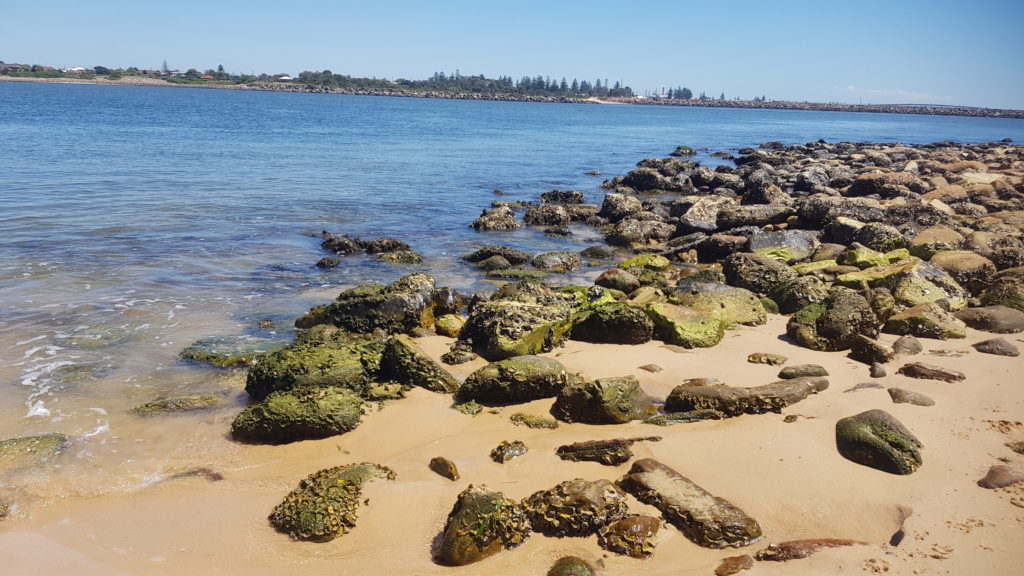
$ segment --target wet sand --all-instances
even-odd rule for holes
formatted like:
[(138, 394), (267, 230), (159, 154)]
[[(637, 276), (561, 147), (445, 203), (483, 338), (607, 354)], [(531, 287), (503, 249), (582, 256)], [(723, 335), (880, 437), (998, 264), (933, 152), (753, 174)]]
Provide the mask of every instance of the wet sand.
[[(886, 365), (890, 375), (876, 381), (921, 392), (937, 401), (932, 407), (893, 403), (884, 389), (845, 390), (870, 379), (866, 365), (849, 359), (845, 352), (823, 353), (801, 348), (784, 340), (786, 317), (772, 315), (765, 327), (732, 329), (718, 347), (686, 351), (656, 342), (633, 346), (570, 343), (548, 354), (586, 377), (636, 375), (647, 393), (661, 400), (686, 377), (713, 377), (733, 386), (755, 386), (775, 381), (779, 368), (745, 361), (750, 352), (773, 352), (789, 357), (787, 365), (817, 363), (829, 370), (830, 388), (778, 413), (661, 427), (635, 422), (620, 426), (562, 425), (555, 431), (514, 426), (508, 418), (517, 411), (546, 416), (552, 399), (485, 411), (473, 418), (450, 409), (451, 397), (415, 388), (406, 399), (370, 408), (358, 429), (341, 436), (280, 446), (251, 446), (232, 443), (225, 434), (244, 401), (242, 374), (224, 380), (235, 402), (209, 414), (116, 422), (124, 438), (144, 437), (172, 463), (163, 477), (107, 490), (68, 490), (35, 500), (17, 516), (0, 522), (0, 548), (6, 575), (64, 572), (79, 574), (436, 574), (544, 574), (556, 558), (570, 553), (592, 561), (603, 574), (711, 574), (724, 557), (759, 551), (774, 542), (807, 538), (845, 538), (865, 541), (866, 545), (824, 550), (809, 558), (785, 563), (759, 562), (747, 574), (1016, 574), (1024, 564), (1024, 485), (992, 491), (975, 485), (991, 465), (1005, 463), (1024, 470), (1024, 457), (1006, 448), (1005, 442), (1024, 440), (1024, 359), (980, 354), (969, 345), (994, 336), (969, 329), (967, 340), (922, 340), (926, 351), (913, 359), (960, 370), (968, 379), (959, 383), (911, 379), (894, 373), (907, 357)], [(633, 444), (635, 458), (654, 457), (757, 518), (766, 537), (743, 549), (709, 550), (696, 546), (669, 524), (662, 527), (653, 557), (642, 561), (602, 551), (594, 537), (557, 539), (535, 534), (521, 547), (462, 568), (434, 565), (430, 551), (459, 492), (470, 484), (485, 484), (517, 500), (571, 478), (618, 480), (630, 467), (561, 461), (554, 454), (558, 446), (576, 441), (656, 435), (664, 440)], [(303, 477), (322, 468), (365, 461), (386, 465), (397, 471), (397, 480), (368, 483), (355, 530), (329, 543), (296, 542), (270, 528), (266, 515)], [(923, 443), (923, 467), (909, 476), (896, 476), (846, 461), (835, 449), (834, 429), (837, 419), (880, 407), (902, 421)], [(530, 452), (506, 464), (493, 463), (487, 455), (501, 440), (525, 441)], [(433, 456), (444, 456), (457, 464), (463, 478), (454, 483), (431, 472), (426, 465)], [(436, 335), (419, 341), (435, 358), (445, 351), (450, 340)], [(217, 471), (224, 479), (172, 474), (202, 467)], [(126, 443), (121, 453), (126, 467), (143, 453)], [(461, 380), (484, 361), (451, 368)], [(903, 542), (888, 544), (907, 514)], [(631, 512), (658, 514), (630, 497)], [(100, 456), (109, 467), (118, 457), (117, 449)], [(649, 363), (665, 369), (658, 374), (638, 368)], [(1021, 335), (1004, 336), (1020, 347)]]

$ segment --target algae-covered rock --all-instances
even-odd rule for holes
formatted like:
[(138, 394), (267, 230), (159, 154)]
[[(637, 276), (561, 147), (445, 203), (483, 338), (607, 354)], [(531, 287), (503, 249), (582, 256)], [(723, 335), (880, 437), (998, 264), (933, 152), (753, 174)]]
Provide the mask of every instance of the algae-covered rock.
[(882, 331), (891, 334), (904, 335), (945, 340), (962, 338), (966, 338), (966, 324), (935, 303), (930, 302), (909, 308), (892, 316), (885, 322)]
[(896, 418), (882, 410), (875, 409), (839, 420), (836, 425), (836, 443), (840, 454), (853, 462), (894, 474), (906, 475), (916, 471), (922, 464), (920, 449), (922, 445)]
[(132, 409), (133, 413), (142, 416), (151, 416), (165, 414), (172, 414), (207, 410), (217, 406), (221, 403), (221, 398), (207, 394), (160, 399), (140, 405)]
[(468, 377), (456, 393), (456, 398), (459, 402), (472, 400), (488, 404), (514, 404), (528, 402), (536, 399), (555, 397), (568, 384), (579, 381), (578, 377), (568, 373), (563, 365), (555, 359), (531, 355), (524, 355), (492, 363), (477, 370)]
[(632, 515), (611, 522), (601, 528), (598, 533), (598, 543), (600, 547), (608, 551), (640, 559), (649, 557), (653, 552), (656, 545), (656, 537), (662, 523), (660, 518), (649, 516)]
[(501, 441), (498, 446), (493, 449), (490, 454), (490, 458), (496, 462), (501, 463), (505, 463), (528, 452), (528, 447), (521, 441), (516, 440), (512, 441)]
[(866, 299), (855, 291), (845, 288), (833, 287), (822, 302), (806, 306), (792, 316), (787, 324), (787, 333), (797, 344), (814, 350), (827, 351), (836, 351), (849, 349), (857, 335), (864, 335), (872, 338), (877, 336), (879, 322)]
[(392, 380), (407, 386), (419, 386), (435, 392), (452, 393), (458, 389), (458, 383), (455, 378), (422, 350), (411, 337), (403, 334), (394, 336), (387, 341), (381, 358), (380, 371), (380, 378), (384, 380)]
[(706, 348), (716, 346), (724, 336), (725, 324), (710, 312), (693, 310), (663, 303), (650, 303), (644, 307), (644, 311), (653, 322), (656, 337), (666, 343), (687, 348)]
[(713, 283), (695, 283), (682, 286), (669, 296), (669, 301), (674, 304), (711, 313), (727, 326), (734, 324), (753, 325), (761, 325), (767, 323), (767, 313), (756, 295), (746, 289)]
[(808, 305), (823, 301), (828, 296), (828, 286), (815, 276), (802, 276), (791, 280), (782, 282), (769, 287), (767, 294), (777, 304), (778, 312), (785, 314), (791, 314), (796, 312)]
[(535, 429), (557, 429), (560, 425), (558, 421), (553, 419), (517, 412), (510, 417), (510, 421), (515, 425), (524, 426)]
[(633, 376), (595, 379), (595, 381), (575, 383), (565, 386), (560, 392), (551, 410), (555, 417), (566, 422), (578, 422), (592, 424), (620, 424), (650, 416), (656, 411), (653, 401), (640, 387), (637, 378)]
[(418, 327), (430, 328), (434, 321), (433, 302), (435, 282), (432, 276), (424, 273), (416, 273), (401, 278), (389, 286), (363, 285), (342, 292), (334, 302), (324, 307), (314, 309), (311, 313), (296, 320), (296, 328), (309, 328), (318, 324), (328, 323), (344, 330), (356, 333), (371, 333), (378, 329), (391, 334), (408, 332)]
[(640, 344), (651, 340), (654, 328), (652, 321), (642, 310), (624, 303), (614, 302), (585, 308), (574, 317), (571, 335), (572, 339), (580, 341), (599, 343), (628, 344)]
[(766, 385), (746, 388), (721, 385), (699, 386), (678, 386), (670, 393), (665, 402), (665, 413), (688, 412), (699, 410), (714, 410), (731, 417), (747, 414), (760, 414), (768, 412), (780, 412), (782, 408), (800, 401), (810, 395), (826, 389), (829, 384), (827, 379), (820, 377), (802, 377), (774, 382)]
[(0, 440), (0, 470), (27, 468), (39, 465), (50, 461), (64, 452), (70, 444), (70, 438), (63, 434), (51, 433), (37, 435), (12, 438)]
[(392, 250), (380, 254), (377, 261), (393, 264), (399, 264), (410, 265), (423, 263), (424, 259), (420, 254), (412, 250)]
[(471, 223), (471, 227), (478, 231), (509, 231), (516, 230), (523, 227), (523, 223), (517, 220), (512, 209), (507, 206), (499, 206), (489, 210), (485, 209), (478, 218)]
[(555, 252), (543, 253), (536, 256), (532, 262), (533, 266), (541, 270), (553, 272), (569, 272), (582, 266), (582, 262), (578, 253), (562, 251), (564, 252)]
[(748, 249), (755, 254), (766, 256), (780, 262), (789, 263), (803, 260), (811, 256), (819, 245), (818, 240), (814, 232), (803, 230), (775, 230), (773, 231), (758, 231), (751, 235), (748, 241)]
[(461, 316), (454, 314), (446, 314), (435, 318), (435, 332), (440, 335), (452, 338), (457, 338), (462, 328), (465, 323), (465, 319)]
[(939, 300), (945, 300), (950, 310), (959, 310), (966, 307), (969, 293), (941, 268), (930, 263), (916, 260), (912, 260), (901, 263), (868, 268), (864, 270), (840, 275), (835, 279), (834, 284), (860, 290), (866, 287), (888, 289), (901, 307), (908, 307)]
[(531, 253), (509, 247), (497, 245), (488, 245), (462, 257), (466, 261), (473, 263), (480, 263), (494, 256), (500, 256), (505, 259), (513, 266), (522, 265), (529, 262), (534, 258)]
[(238, 367), (251, 366), (259, 355), (284, 346), (281, 342), (233, 337), (216, 337), (199, 340), (184, 349), (179, 355), (182, 359), (211, 364), (223, 367)]
[(525, 542), (531, 531), (529, 521), (522, 507), (499, 492), (492, 491), (484, 485), (477, 486), (471, 485), (460, 493), (447, 521), (434, 557), (435, 561), (443, 565), (463, 566), (485, 559), (503, 549), (512, 549)]
[(641, 501), (654, 506), (662, 512), (664, 518), (679, 529), (692, 542), (707, 548), (739, 547), (748, 545), (759, 540), (763, 535), (758, 523), (739, 508), (722, 498), (716, 497), (666, 465), (649, 458), (635, 462), (629, 472), (617, 482), (618, 486)]
[(584, 537), (594, 534), (602, 527), (614, 520), (624, 517), (628, 511), (625, 493), (608, 480), (590, 481), (578, 478), (563, 482), (550, 489), (536, 492), (522, 503), (530, 520), (533, 530), (549, 536), (562, 537)]
[(393, 479), (397, 476), (389, 468), (369, 463), (360, 463), (321, 470), (304, 479), (272, 512), (269, 517), (270, 522), (278, 531), (286, 533), (294, 539), (321, 542), (329, 541), (348, 532), (355, 527), (362, 486), (366, 482), (376, 479)]
[(1009, 276), (1004, 276), (994, 280), (991, 285), (980, 294), (979, 299), (982, 304), (989, 307), (1000, 306), (1011, 308), (1024, 312), (1024, 278)]
[(822, 366), (815, 364), (804, 364), (788, 366), (779, 371), (778, 377), (782, 379), (789, 379), (809, 377), (823, 377), (829, 375), (828, 371)]
[(768, 294), (772, 287), (781, 283), (797, 279), (797, 274), (784, 263), (765, 255), (748, 253), (735, 253), (728, 256), (722, 263), (723, 272), (729, 285), (749, 290), (757, 294)]
[(909, 250), (911, 254), (925, 260), (929, 259), (938, 252), (960, 250), (966, 239), (957, 231), (944, 226), (934, 226), (920, 231), (910, 242)]
[(662, 255), (653, 253), (643, 253), (623, 261), (619, 264), (619, 268), (627, 270), (634, 268), (642, 268), (650, 270), (660, 271), (669, 268), (670, 262), (668, 258)]
[(549, 351), (567, 337), (571, 326), (571, 309), (567, 306), (549, 306), (509, 300), (493, 300), (475, 306), (459, 336), (459, 340), (471, 340), (475, 351), (488, 360), (494, 361), (527, 354), (536, 354)]
[(332, 387), (317, 388), (302, 388), (273, 392), (260, 403), (246, 408), (234, 420), (231, 431), (233, 437), (244, 442), (278, 444), (309, 439), (322, 438), (343, 433), (353, 429), (361, 422), (363, 398), (349, 389)]
[(979, 294), (990, 285), (992, 276), (996, 273), (996, 268), (992, 261), (979, 254), (969, 251), (942, 251), (933, 255), (929, 262), (945, 271), (959, 284), (975, 295)]
[(578, 461), (594, 461), (609, 466), (615, 466), (629, 461), (633, 456), (630, 446), (634, 443), (640, 441), (660, 441), (661, 437), (650, 437), (646, 438), (624, 438), (605, 440), (584, 441), (558, 447), (555, 452), (561, 460)]
[(556, 560), (552, 566), (548, 571), (546, 576), (596, 576), (597, 572), (591, 564), (585, 560), (575, 556), (566, 556)]
[(702, 409), (683, 412), (670, 412), (645, 419), (643, 423), (661, 426), (668, 426), (683, 423), (689, 423), (700, 422), (706, 420), (720, 420), (728, 417), (722, 412), (717, 410), (707, 409)]

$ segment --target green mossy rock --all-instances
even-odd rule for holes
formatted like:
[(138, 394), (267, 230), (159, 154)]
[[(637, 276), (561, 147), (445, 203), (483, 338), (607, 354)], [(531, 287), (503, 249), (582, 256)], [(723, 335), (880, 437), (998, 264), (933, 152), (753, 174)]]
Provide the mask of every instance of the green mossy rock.
[(576, 422), (592, 424), (622, 424), (633, 420), (644, 419), (654, 414), (656, 410), (653, 400), (640, 388), (638, 379), (633, 376), (600, 378), (594, 381), (574, 383), (566, 386), (560, 391), (551, 410), (552, 414), (560, 420), (571, 423)]
[(508, 300), (493, 300), (475, 306), (458, 337), (462, 341), (471, 341), (475, 351), (489, 361), (501, 360), (515, 356), (548, 352), (567, 338), (572, 324), (570, 307), (564, 306), (548, 306)]
[(363, 398), (349, 389), (329, 387), (319, 388), (301, 388), (271, 393), (262, 403), (248, 407), (237, 416), (232, 425), (231, 433), (236, 440), (252, 443), (279, 444), (310, 439), (322, 438), (344, 433), (355, 428), (361, 422)]
[(547, 271), (561, 273), (569, 272), (582, 267), (582, 262), (579, 254), (575, 252), (561, 251), (563, 252), (553, 252), (538, 254), (531, 263), (536, 268)]
[(515, 425), (522, 426), (534, 429), (557, 429), (560, 425), (558, 421), (553, 419), (531, 415), (519, 412), (512, 415), (509, 420)]
[(892, 316), (885, 322), (882, 331), (889, 334), (908, 335), (919, 337), (941, 339), (941, 340), (966, 338), (966, 324), (935, 303), (925, 303), (905, 310)]
[(981, 302), (984, 306), (1002, 306), (1015, 309), (1019, 311), (1024, 311), (1024, 278), (1009, 276), (1005, 276), (995, 280), (990, 287), (983, 291), (979, 298)]
[(133, 413), (142, 416), (150, 416), (200, 411), (214, 408), (221, 403), (221, 398), (213, 395), (195, 395), (155, 400), (131, 409)]
[(534, 258), (531, 253), (509, 247), (497, 245), (488, 245), (462, 257), (463, 260), (473, 263), (480, 263), (495, 256), (500, 256), (506, 260), (512, 265), (521, 265), (529, 262)]
[(216, 337), (199, 340), (184, 349), (179, 355), (182, 359), (209, 364), (222, 367), (243, 367), (253, 365), (257, 356), (283, 347), (283, 343), (279, 342), (232, 337)]
[(855, 242), (848, 249), (841, 253), (836, 260), (838, 264), (846, 266), (854, 266), (861, 269), (865, 269), (878, 266), (884, 266), (890, 264), (890, 262), (883, 253), (864, 246)]
[(458, 335), (465, 323), (465, 319), (461, 316), (454, 314), (445, 314), (435, 319), (435, 332), (439, 335), (457, 339)]
[(627, 270), (634, 268), (641, 268), (650, 270), (661, 271), (669, 268), (670, 262), (668, 258), (659, 254), (651, 253), (643, 253), (619, 263), (620, 268)]
[(839, 420), (836, 425), (836, 442), (839, 453), (844, 457), (859, 464), (894, 474), (906, 475), (915, 471), (923, 464), (920, 452), (921, 444), (902, 424), (891, 415), (883, 410), (876, 409)]
[(771, 286), (768, 291), (768, 295), (777, 305), (778, 312), (785, 314), (791, 314), (810, 304), (823, 301), (828, 296), (828, 287), (820, 280), (813, 276), (802, 276)]
[(645, 306), (644, 311), (653, 323), (656, 337), (667, 344), (679, 346), (686, 348), (708, 348), (716, 345), (724, 338), (725, 324), (709, 312), (699, 311), (662, 303), (652, 303)]
[(772, 231), (759, 231), (750, 236), (748, 243), (748, 248), (752, 253), (770, 258), (783, 263), (790, 263), (808, 259), (820, 245), (815, 233), (804, 230), (774, 230)]
[(587, 561), (575, 556), (565, 556), (557, 560), (547, 572), (547, 576), (596, 576), (597, 572)]
[(529, 521), (521, 505), (505, 497), (502, 493), (493, 491), (483, 485), (477, 486), (471, 485), (460, 494), (448, 518), (434, 557), (435, 561), (443, 565), (462, 566), (477, 562), (493, 555), (503, 549), (512, 549), (525, 542), (531, 531)]
[(286, 533), (294, 539), (318, 542), (327, 542), (350, 531), (355, 526), (362, 488), (366, 482), (376, 479), (395, 479), (395, 473), (387, 467), (369, 463), (361, 463), (321, 470), (302, 480), (297, 488), (287, 495), (283, 502), (276, 506), (269, 517), (271, 525), (280, 532)]
[(793, 315), (787, 324), (787, 335), (800, 345), (813, 350), (826, 351), (837, 351), (849, 349), (858, 333), (873, 338), (877, 336), (879, 321), (865, 298), (851, 289), (838, 287), (831, 289), (827, 297), (821, 302), (806, 306)]
[(393, 264), (402, 264), (407, 265), (422, 264), (424, 260), (421, 254), (411, 250), (395, 250), (381, 253), (377, 259), (382, 262)]
[(695, 283), (680, 287), (669, 296), (669, 302), (678, 305), (711, 313), (728, 327), (734, 324), (751, 325), (764, 325), (767, 321), (767, 312), (756, 296), (748, 290), (741, 288), (718, 284)]
[(729, 285), (746, 289), (761, 295), (768, 294), (772, 287), (784, 282), (795, 280), (798, 276), (792, 269), (783, 263), (766, 255), (746, 253), (735, 253), (728, 256), (722, 263), (722, 270)]
[(929, 263), (917, 260), (911, 260), (897, 264), (868, 268), (861, 271), (841, 275), (835, 279), (834, 285), (861, 290), (867, 287), (888, 289), (900, 307), (904, 308), (939, 300), (946, 300), (951, 310), (959, 310), (966, 307), (969, 293), (942, 269)]
[(571, 338), (580, 341), (596, 343), (629, 344), (641, 344), (651, 340), (654, 328), (652, 321), (642, 310), (624, 303), (613, 302), (596, 306), (587, 307), (574, 316)]
[(815, 261), (795, 264), (791, 266), (792, 270), (801, 276), (825, 270), (826, 269), (838, 265), (837, 261), (833, 259)]
[(563, 365), (555, 359), (532, 355), (523, 355), (492, 363), (479, 369), (471, 374), (457, 391), (455, 397), (458, 402), (474, 401), (486, 404), (497, 405), (523, 403), (543, 398), (555, 397), (567, 384), (579, 382), (579, 377), (568, 373)]
[(63, 453), (70, 444), (70, 438), (64, 434), (52, 433), (0, 440), (0, 470), (8, 470), (34, 467), (48, 462)]
[(438, 393), (453, 393), (458, 389), (458, 383), (452, 375), (423, 351), (410, 336), (402, 334), (391, 337), (385, 345), (381, 358), (379, 379), (397, 382), (405, 386), (418, 386)]
[(296, 320), (296, 328), (307, 328), (326, 323), (350, 332), (367, 334), (379, 330), (392, 334), (408, 332), (418, 327), (429, 328), (434, 323), (433, 296), (435, 289), (435, 282), (432, 276), (422, 273), (407, 275), (388, 286), (370, 285), (361, 285), (343, 292), (329, 305), (315, 308), (308, 314)]

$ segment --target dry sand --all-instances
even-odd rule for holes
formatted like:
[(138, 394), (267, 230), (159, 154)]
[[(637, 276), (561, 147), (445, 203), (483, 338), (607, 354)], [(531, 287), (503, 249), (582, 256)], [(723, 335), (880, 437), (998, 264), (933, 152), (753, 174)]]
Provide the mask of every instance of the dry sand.
[[(1024, 486), (992, 491), (975, 485), (991, 465), (1005, 462), (1024, 471), (1024, 458), (1004, 445), (1024, 438), (1024, 359), (983, 355), (969, 345), (994, 336), (970, 330), (965, 341), (922, 340), (926, 352), (914, 359), (961, 370), (968, 378), (957, 384), (895, 376), (900, 361), (887, 365), (890, 375), (877, 381), (926, 393), (937, 402), (931, 407), (892, 403), (885, 389), (846, 390), (869, 379), (867, 367), (839, 353), (813, 352), (783, 340), (786, 317), (772, 316), (766, 326), (733, 330), (715, 349), (687, 351), (653, 342), (639, 346), (599, 345), (571, 342), (549, 354), (586, 377), (637, 375), (648, 394), (662, 399), (685, 377), (714, 377), (734, 386), (754, 386), (774, 381), (779, 368), (745, 362), (752, 351), (787, 355), (789, 364), (818, 363), (830, 371), (831, 388), (777, 413), (659, 428), (637, 422), (620, 426), (561, 425), (558, 430), (535, 430), (513, 425), (508, 418), (517, 411), (546, 416), (550, 399), (469, 416), (450, 410), (451, 397), (416, 389), (405, 399), (369, 412), (359, 428), (343, 436), (282, 446), (231, 446), (217, 462), (196, 461), (219, 469), (222, 481), (193, 477), (162, 481), (143, 488), (92, 497), (76, 496), (33, 509), (29, 517), (0, 521), (0, 556), (7, 576), (64, 572), (79, 575), (152, 574), (184, 575), (323, 574), (544, 574), (556, 558), (572, 553), (603, 567), (601, 574), (712, 574), (722, 558), (761, 550), (770, 543), (803, 538), (850, 538), (868, 545), (824, 550), (809, 558), (785, 563), (759, 562), (747, 574), (1024, 574)], [(519, 499), (573, 477), (618, 479), (629, 467), (559, 461), (554, 448), (576, 440), (662, 435), (663, 441), (634, 443), (636, 458), (655, 457), (758, 519), (766, 535), (762, 541), (742, 549), (710, 550), (696, 546), (670, 525), (663, 526), (653, 557), (641, 561), (604, 552), (592, 538), (549, 538), (536, 534), (520, 547), (460, 569), (433, 564), (430, 551), (459, 492), (471, 483), (484, 484)], [(266, 515), (303, 477), (322, 468), (363, 461), (381, 463), (397, 471), (398, 480), (369, 483), (355, 530), (329, 543), (296, 542), (270, 528)], [(847, 461), (835, 451), (834, 428), (837, 419), (879, 407), (899, 418), (924, 444), (922, 468), (910, 476), (895, 476)], [(507, 464), (496, 464), (487, 455), (501, 440), (523, 440), (531, 451)], [(463, 478), (453, 483), (428, 470), (427, 461), (441, 455), (457, 463)], [(230, 444), (225, 435), (234, 411), (211, 416), (209, 442)], [(420, 342), (435, 358), (447, 349), (449, 339), (431, 336)], [(888, 543), (906, 515), (904, 540), (896, 547)], [(484, 363), (480, 360), (453, 369), (461, 379)], [(657, 513), (629, 497), (633, 512)], [(638, 369), (649, 363), (665, 368), (660, 374)], [(945, 356), (929, 350), (950, 350), (963, 355)], [(1020, 335), (1005, 336), (1020, 347)]]

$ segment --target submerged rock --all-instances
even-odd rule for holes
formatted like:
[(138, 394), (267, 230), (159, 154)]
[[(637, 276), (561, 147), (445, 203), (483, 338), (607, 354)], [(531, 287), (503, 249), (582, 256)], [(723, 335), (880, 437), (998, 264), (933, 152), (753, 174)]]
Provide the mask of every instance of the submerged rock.
[(628, 511), (625, 495), (621, 490), (608, 480), (590, 481), (579, 478), (563, 482), (550, 489), (536, 492), (523, 502), (523, 506), (535, 531), (554, 537), (582, 537), (592, 535), (610, 522), (624, 517)]
[(647, 417), (655, 412), (654, 401), (640, 388), (638, 379), (633, 376), (603, 378), (588, 382), (571, 383), (561, 390), (551, 410), (555, 417), (566, 422), (576, 422), (592, 424), (620, 424)]
[(643, 459), (634, 463), (631, 469), (618, 483), (619, 487), (643, 502), (654, 506), (661, 511), (665, 519), (680, 529), (687, 538), (698, 545), (709, 548), (738, 547), (745, 546), (757, 541), (762, 537), (761, 529), (756, 521), (730, 502), (711, 494), (674, 470), (654, 459)]
[(66, 451), (70, 443), (70, 438), (64, 434), (52, 433), (20, 437), (0, 440), (0, 470), (27, 468), (46, 463)]
[(906, 475), (916, 471), (922, 464), (920, 441), (895, 418), (885, 411), (876, 409), (839, 420), (836, 425), (836, 442), (839, 453), (844, 457), (859, 464), (894, 474)]
[(387, 467), (369, 463), (360, 463), (321, 470), (304, 479), (272, 512), (269, 518), (271, 525), (280, 532), (285, 532), (294, 539), (318, 542), (327, 542), (350, 531), (355, 526), (363, 483), (376, 479), (395, 479), (395, 473)]
[(221, 398), (207, 394), (160, 399), (143, 404), (132, 409), (132, 413), (142, 416), (151, 416), (165, 414), (172, 414), (207, 410), (215, 407), (221, 403)]
[(231, 433), (233, 437), (244, 442), (278, 444), (337, 435), (354, 429), (361, 422), (363, 398), (349, 389), (333, 387), (302, 388), (273, 392), (260, 403), (247, 408), (238, 415), (232, 424)]
[(525, 542), (531, 531), (530, 523), (521, 505), (505, 497), (502, 493), (491, 490), (484, 485), (469, 485), (459, 496), (447, 519), (434, 559), (437, 563), (454, 566), (462, 566), (477, 562), (495, 554), (502, 549), (512, 549)]
[(566, 385), (580, 381), (579, 377), (568, 373), (563, 365), (555, 359), (531, 355), (525, 355), (495, 362), (481, 368), (471, 374), (456, 392), (456, 400), (461, 401), (473, 400), (487, 404), (516, 404), (544, 398), (555, 397)]
[(253, 365), (257, 357), (270, 351), (282, 347), (282, 343), (266, 340), (261, 341), (243, 338), (227, 337), (216, 337), (198, 340), (184, 349), (179, 355), (183, 359), (225, 367), (243, 367)]
[(827, 389), (829, 380), (819, 377), (805, 377), (779, 381), (762, 386), (746, 388), (721, 385), (701, 386), (679, 386), (672, 390), (665, 402), (666, 413), (685, 412), (700, 410), (716, 410), (730, 417), (746, 414), (760, 414), (768, 412), (780, 412), (782, 408), (798, 402), (811, 394)]

